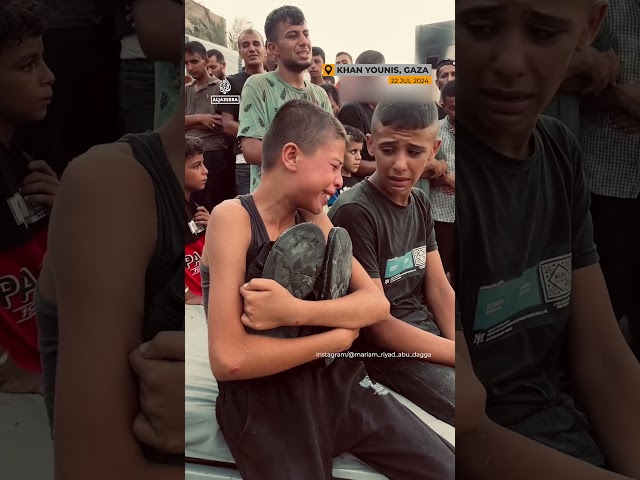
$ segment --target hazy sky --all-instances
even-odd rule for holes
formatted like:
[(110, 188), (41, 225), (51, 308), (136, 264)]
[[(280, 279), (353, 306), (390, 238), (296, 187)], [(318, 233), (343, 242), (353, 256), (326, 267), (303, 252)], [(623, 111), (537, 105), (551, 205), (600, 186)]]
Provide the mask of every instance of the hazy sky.
[(384, 55), (387, 64), (404, 64), (415, 63), (415, 27), (419, 25), (453, 19), (455, 8), (454, 0), (417, 0), (411, 8), (406, 6), (408, 2), (388, 0), (373, 8), (373, 1), (355, 0), (195, 0), (216, 14), (226, 18), (228, 29), (236, 17), (244, 17), (252, 23), (254, 28), (264, 34), (264, 22), (269, 12), (278, 7), (286, 4), (298, 6), (303, 12), (307, 20), (312, 45), (322, 47), (327, 57), (327, 63), (333, 63), (337, 52), (346, 51), (352, 55), (354, 61), (359, 54), (368, 49), (380, 51)]

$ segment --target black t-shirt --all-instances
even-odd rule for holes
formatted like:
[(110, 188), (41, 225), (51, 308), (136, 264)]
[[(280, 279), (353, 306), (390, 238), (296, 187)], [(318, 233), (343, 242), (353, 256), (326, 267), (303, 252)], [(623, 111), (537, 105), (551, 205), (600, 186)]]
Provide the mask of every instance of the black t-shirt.
[[(364, 135), (371, 134), (372, 118), (374, 111), (372, 108), (364, 104), (358, 103), (346, 103), (340, 110), (337, 117), (342, 124), (351, 126), (360, 130)], [(362, 159), (371, 161), (376, 160), (369, 153), (365, 142), (361, 151), (361, 155)]]
[(447, 117), (447, 113), (437, 102), (436, 105), (438, 112), (438, 119), (441, 120)]
[[(226, 95), (241, 95), (243, 87), (250, 75), (243, 71), (226, 77), (232, 87)], [(216, 106), (216, 110), (221, 113), (226, 113), (231, 114), (237, 123), (239, 120), (240, 104), (220, 104)], [(238, 139), (234, 139), (234, 154), (236, 155), (242, 152), (240, 147), (240, 143)]]
[(342, 194), (331, 209), (329, 215), (334, 225), (345, 228), (351, 236), (354, 256), (372, 278), (380, 278), (387, 298), (391, 304), (391, 314), (426, 331), (439, 335), (440, 331), (433, 321), (433, 316), (425, 305), (425, 276), (426, 254), (437, 249), (433, 220), (429, 200), (425, 193), (418, 189), (413, 188), (408, 207), (400, 206), (388, 199), (368, 180), (364, 180)]
[(474, 370), (487, 391), (487, 414), (497, 423), (560, 451), (596, 465), (605, 465), (602, 451), (592, 437), (586, 417), (578, 411), (570, 395), (571, 387), (568, 380), (567, 347), (572, 271), (598, 262), (589, 210), (589, 196), (582, 167), (582, 158), (578, 143), (562, 123), (548, 117), (540, 117), (533, 135), (534, 152), (530, 158), (520, 161), (505, 157), (476, 139), (458, 122), (457, 156), (466, 158), (464, 168), (458, 170), (456, 196), (457, 264), (465, 266), (456, 271), (457, 300), (460, 308), (460, 323), (469, 347)]

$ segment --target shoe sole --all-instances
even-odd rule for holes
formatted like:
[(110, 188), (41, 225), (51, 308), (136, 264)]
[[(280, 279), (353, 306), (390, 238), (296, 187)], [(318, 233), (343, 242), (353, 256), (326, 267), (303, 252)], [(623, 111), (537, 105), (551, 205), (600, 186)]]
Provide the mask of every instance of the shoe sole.
[(326, 250), (319, 282), (320, 284), (318, 295), (318, 300), (327, 300), (339, 298), (346, 296), (351, 279), (353, 251), (352, 242), (348, 232), (344, 229), (340, 227), (333, 227), (329, 233)]
[[(318, 300), (329, 300), (343, 297), (347, 294), (352, 274), (352, 263), (353, 253), (352, 242), (350, 236), (346, 230), (340, 227), (333, 227), (329, 234), (321, 273), (317, 287), (317, 296)], [(315, 332), (317, 334), (331, 330), (331, 328), (325, 327), (316, 327)], [(325, 360), (325, 365), (330, 365), (336, 359), (328, 356)]]
[[(318, 226), (311, 223), (305, 223), (293, 226), (281, 234), (273, 245), (265, 262), (262, 277), (274, 280), (289, 291), (295, 298), (304, 299), (314, 292), (321, 270), (326, 248), (324, 234)], [(293, 338), (315, 334), (314, 327), (281, 327), (254, 333), (279, 338)]]
[(262, 277), (272, 279), (284, 287), (296, 298), (304, 299), (313, 291), (320, 273), (326, 249), (323, 231), (317, 225), (310, 223), (305, 223), (293, 226), (281, 234), (275, 242), (265, 262)]

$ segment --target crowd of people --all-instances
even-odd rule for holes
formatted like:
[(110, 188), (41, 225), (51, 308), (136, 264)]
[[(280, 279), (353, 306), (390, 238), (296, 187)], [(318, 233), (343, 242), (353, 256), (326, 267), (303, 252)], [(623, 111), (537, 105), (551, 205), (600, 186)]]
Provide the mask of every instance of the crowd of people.
[[(431, 101), (432, 91), (412, 103), (391, 97), (385, 101), (379, 78), (343, 78), (336, 85), (321, 74), (327, 54), (313, 42), (302, 10), (287, 5), (272, 11), (265, 20), (266, 39), (252, 27), (240, 33), (237, 48), (245, 66), (240, 73), (226, 77), (223, 56), (194, 40), (185, 44), (185, 64), (190, 79), (186, 85), (185, 138), (186, 265), (185, 276), (186, 304), (203, 304), (208, 319), (210, 364), (220, 390), (216, 403), (216, 417), (243, 478), (313, 478), (330, 474), (332, 458), (349, 451), (391, 478), (453, 478), (453, 446), (430, 430), (389, 395), (379, 399), (375, 389), (390, 387), (448, 425), (455, 425), (455, 374), (453, 265), (454, 237), (448, 230), (446, 272), (433, 225), (453, 225), (454, 194), (455, 62), (447, 59), (437, 65), (437, 85), (444, 89), (445, 103)], [(279, 444), (264, 448), (275, 435), (297, 447), (286, 466), (277, 460)], [(385, 56), (369, 49), (356, 57), (357, 64), (385, 64)], [(335, 353), (350, 349), (358, 361), (317, 359), (318, 352)], [(311, 418), (307, 412), (308, 402), (322, 393), (334, 392)], [(358, 419), (372, 414), (392, 430), (382, 436), (387, 427), (375, 429)], [(212, 103), (210, 97), (239, 96), (240, 104)], [(294, 418), (295, 430), (276, 414), (284, 404), (288, 419)], [(335, 63), (353, 63), (350, 53), (337, 52)], [(337, 426), (330, 411), (351, 411)], [(437, 195), (441, 200), (437, 219), (429, 197)], [(242, 429), (253, 428), (259, 433), (239, 440)], [(393, 453), (400, 445), (406, 458), (400, 463)], [(447, 133), (446, 148), (441, 148), (440, 130)], [(261, 404), (246, 400), (260, 392)], [(255, 426), (244, 426), (249, 410)], [(398, 358), (383, 358), (383, 353), (398, 353)], [(375, 388), (363, 390), (363, 381)]]

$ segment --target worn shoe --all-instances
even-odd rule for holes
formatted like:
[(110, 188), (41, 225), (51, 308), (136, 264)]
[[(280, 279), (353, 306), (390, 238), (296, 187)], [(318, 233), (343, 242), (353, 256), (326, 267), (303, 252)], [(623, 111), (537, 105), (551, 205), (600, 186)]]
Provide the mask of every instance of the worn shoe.
[[(311, 223), (304, 223), (293, 226), (281, 234), (270, 249), (263, 268), (262, 277), (274, 280), (285, 288), (295, 297), (301, 299), (315, 299), (314, 288), (321, 273), (326, 248), (323, 231), (316, 225)], [(313, 328), (305, 326), (302, 330), (298, 327), (281, 327), (267, 331), (257, 332), (264, 335), (288, 338), (308, 335), (314, 333)]]
[[(344, 297), (347, 293), (352, 273), (352, 260), (353, 256), (351, 239), (347, 231), (340, 227), (333, 227), (329, 234), (321, 273), (316, 286), (316, 298), (319, 300), (329, 300)], [(314, 333), (321, 333), (331, 329), (327, 327), (316, 327)], [(334, 358), (327, 357), (324, 364), (329, 365), (334, 361)]]
[(345, 296), (347, 293), (351, 278), (352, 272), (352, 262), (353, 254), (352, 243), (348, 232), (344, 229), (340, 227), (333, 227), (329, 234), (323, 262), (322, 269), (319, 279), (316, 285), (317, 300), (327, 300), (339, 298)]

